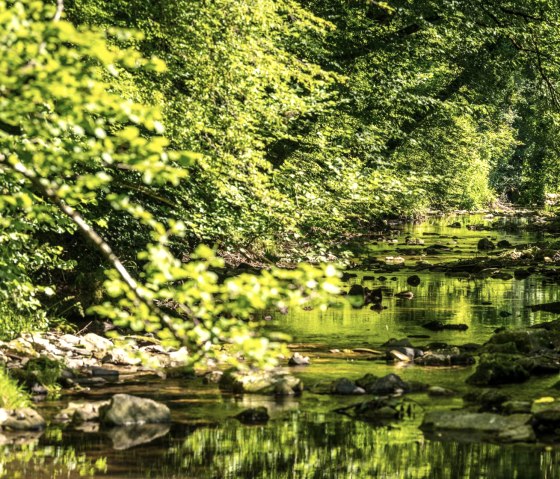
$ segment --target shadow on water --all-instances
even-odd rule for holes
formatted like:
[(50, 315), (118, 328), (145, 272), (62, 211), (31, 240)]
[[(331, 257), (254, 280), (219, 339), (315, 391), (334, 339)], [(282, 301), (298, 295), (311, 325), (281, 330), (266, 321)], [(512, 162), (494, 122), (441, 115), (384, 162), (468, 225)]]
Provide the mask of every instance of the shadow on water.
[[(425, 410), (432, 408), (448, 409), (462, 406), (461, 398), (431, 398), (423, 393), (409, 396), (416, 412), (405, 420), (380, 426), (335, 414), (334, 409), (364, 400), (356, 397), (321, 396), (307, 392), (300, 398), (277, 399), (261, 396), (236, 397), (222, 394), (214, 387), (200, 383), (174, 380), (94, 390), (84, 399), (101, 399), (117, 392), (126, 392), (165, 401), (172, 410), (173, 423), (170, 428), (160, 427), (105, 431), (51, 428), (29, 446), (3, 446), (0, 462), (0, 477), (36, 478), (97, 476), (107, 478), (268, 478), (405, 478), (418, 479), (479, 478), (506, 479), (560, 478), (560, 447), (540, 445), (502, 445), (467, 441), (441, 441), (436, 437), (426, 437), (418, 428)], [(420, 347), (431, 341), (443, 341), (451, 344), (482, 343), (500, 326), (524, 326), (549, 319), (548, 313), (530, 313), (526, 305), (559, 300), (558, 288), (535, 276), (520, 280), (450, 278), (441, 272), (419, 271), (420, 285), (407, 285), (408, 270), (384, 274), (362, 268), (348, 284), (361, 283), (371, 288), (383, 287), (385, 309), (379, 312), (342, 305), (325, 311), (293, 311), (278, 317), (277, 327), (291, 334), (295, 341), (308, 346), (313, 362), (311, 366), (293, 370), (309, 385), (322, 380), (344, 377), (355, 379), (367, 373), (382, 375), (395, 372), (407, 380), (413, 380), (454, 389), (460, 394), (466, 391), (465, 380), (474, 368), (422, 368), (317, 354), (313, 352), (358, 347), (377, 348), (391, 337), (424, 336), (410, 340)], [(390, 243), (385, 240), (371, 241), (360, 246), (364, 260), (404, 255), (406, 266), (420, 260), (434, 263), (478, 255), (476, 244), (481, 237), (505, 238), (516, 246), (538, 238), (527, 232), (477, 231), (466, 229), (467, 224), (488, 224), (492, 220), (472, 216), (429, 220), (421, 224), (406, 225), (393, 233)], [(266, 425), (244, 426), (232, 417), (241, 411), (256, 406), (266, 406), (272, 418)], [(532, 380), (523, 386), (503, 387), (504, 391), (515, 391), (517, 397), (531, 397), (533, 391), (549, 388), (557, 378)], [(432, 332), (421, 327), (422, 322), (433, 320), (467, 324), (469, 330)], [(443, 244), (451, 249), (446, 255), (423, 256), (421, 250), (431, 244)], [(422, 239), (426, 244), (405, 256), (403, 250), (406, 237)], [(398, 299), (392, 294), (407, 290), (414, 291), (413, 299)], [(53, 415), (56, 405), (47, 403), (43, 407), (47, 416)], [(450, 228), (449, 224), (457, 221), (462, 227)], [(364, 281), (363, 276), (375, 277)]]

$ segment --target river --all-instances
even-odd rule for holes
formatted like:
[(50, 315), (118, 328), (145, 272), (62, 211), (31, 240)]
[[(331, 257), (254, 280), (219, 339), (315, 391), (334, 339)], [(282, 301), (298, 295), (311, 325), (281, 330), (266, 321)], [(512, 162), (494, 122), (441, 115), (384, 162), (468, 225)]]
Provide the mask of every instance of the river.
[[(333, 412), (336, 408), (365, 400), (361, 397), (323, 395), (305, 391), (301, 397), (235, 396), (221, 393), (215, 385), (204, 384), (199, 380), (157, 380), (135, 384), (119, 384), (82, 394), (78, 399), (105, 399), (120, 391), (164, 401), (172, 410), (173, 423), (169, 426), (158, 426), (147, 432), (139, 428), (110, 433), (52, 425), (41, 435), (20, 446), (5, 446), (0, 462), (0, 477), (43, 478), (63, 477), (148, 478), (405, 478), (418, 479), (459, 478), (560, 478), (560, 447), (550, 444), (508, 445), (463, 441), (441, 441), (436, 437), (426, 437), (418, 427), (426, 410), (461, 407), (461, 396), (468, 388), (464, 381), (474, 371), (474, 367), (424, 368), (412, 364), (374, 361), (348, 350), (359, 348), (379, 349), (389, 338), (409, 338), (417, 348), (435, 340), (451, 344), (484, 343), (496, 328), (524, 326), (556, 318), (549, 313), (529, 311), (527, 305), (560, 300), (560, 288), (537, 274), (523, 280), (487, 278), (471, 279), (446, 276), (444, 272), (415, 271), (421, 281), (417, 287), (406, 284), (412, 272), (407, 268), (391, 273), (380, 273), (361, 266), (374, 258), (403, 258), (408, 267), (420, 261), (435, 263), (487, 254), (478, 252), (476, 245), (482, 236), (509, 241), (516, 246), (541, 238), (523, 229), (469, 230), (465, 225), (489, 225), (500, 219), (473, 215), (429, 219), (419, 224), (395, 225), (394, 232), (381, 238), (356, 241), (353, 247), (360, 254), (347, 286), (358, 282), (373, 288), (383, 287), (383, 310), (355, 309), (345, 303), (324, 311), (293, 311), (276, 317), (276, 326), (294, 337), (294, 349), (310, 356), (312, 364), (292, 369), (307, 385), (343, 377), (355, 379), (369, 373), (380, 376), (393, 372), (404, 378), (456, 390), (458, 396), (435, 398), (422, 393), (409, 394), (410, 414), (400, 422), (376, 425)], [(517, 398), (534, 398), (534, 391), (548, 389), (558, 378), (548, 376), (520, 385), (502, 387), (505, 392), (514, 392)], [(255, 406), (266, 406), (272, 419), (263, 425), (244, 425), (232, 417), (243, 410)], [(468, 330), (432, 332), (421, 327), (428, 320), (467, 324)], [(62, 396), (59, 400), (43, 403), (37, 407), (48, 418), (75, 396)], [(153, 441), (125, 449), (126, 441), (144, 434), (152, 434)], [(446, 245), (450, 251), (426, 256), (421, 253), (431, 244)], [(399, 299), (392, 294), (406, 290), (414, 292), (413, 299)], [(406, 237), (421, 239), (425, 244), (414, 246), (406, 243)], [(456, 221), (461, 227), (449, 228)]]

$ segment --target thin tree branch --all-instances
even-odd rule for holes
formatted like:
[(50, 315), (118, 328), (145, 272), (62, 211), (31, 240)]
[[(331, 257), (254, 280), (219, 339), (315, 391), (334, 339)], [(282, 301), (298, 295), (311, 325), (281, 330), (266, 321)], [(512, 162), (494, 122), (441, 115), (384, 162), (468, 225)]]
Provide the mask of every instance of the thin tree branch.
[(30, 182), (38, 192), (56, 206), (77, 226), (83, 237), (95, 247), (101, 254), (106, 261), (116, 270), (123, 281), (130, 289), (139, 303), (144, 304), (152, 313), (160, 318), (162, 322), (170, 331), (175, 338), (182, 344), (183, 340), (177, 332), (171, 318), (166, 314), (150, 299), (143, 294), (138, 283), (131, 275), (113, 251), (109, 244), (98, 234), (76, 210), (64, 202), (58, 193), (57, 187), (44, 178), (41, 177), (20, 162), (13, 164), (9, 163), (4, 155), (0, 154), (0, 163), (4, 164), (23, 176), (30, 181)]

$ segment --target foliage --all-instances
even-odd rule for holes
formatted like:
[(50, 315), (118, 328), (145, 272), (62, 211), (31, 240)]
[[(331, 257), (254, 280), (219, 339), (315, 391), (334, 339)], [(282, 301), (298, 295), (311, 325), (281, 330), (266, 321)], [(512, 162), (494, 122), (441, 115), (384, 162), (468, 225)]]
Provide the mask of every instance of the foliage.
[[(237, 352), (252, 359), (251, 351), (274, 343), (258, 339), (262, 325), (251, 319), (262, 308), (302, 304), (315, 286), (323, 293), (334, 289), (334, 276), (306, 267), (290, 272), (277, 270), (224, 281), (218, 256), (246, 255), (270, 263), (333, 258), (332, 251), (342, 255), (347, 237), (371, 230), (387, 217), (417, 214), (434, 207), (442, 209), (484, 207), (500, 194), (516, 201), (540, 201), (558, 189), (558, 29), (560, 10), (552, 0), (455, 1), (395, 0), (388, 2), (325, 0), (242, 0), (151, 2), (136, 0), (68, 0), (64, 1), (5, 0), (0, 2), (0, 109), (0, 303), (17, 317), (28, 316), (39, 326), (50, 316), (90, 310), (137, 329), (147, 328), (175, 342), (206, 352), (216, 343), (245, 338)], [(101, 286), (108, 266), (112, 268), (106, 290)], [(214, 254), (198, 245), (214, 244)], [(82, 236), (93, 246), (85, 249)]]
[[(37, 294), (54, 295), (56, 284), (31, 284), (26, 292), (15, 291), (32, 273), (29, 269), (37, 264), (39, 279), (50, 279), (51, 267), (70, 268), (84, 252), (67, 246), (79, 233), (96, 248), (101, 260), (113, 268), (106, 291), (118, 301), (95, 310), (136, 330), (145, 328), (170, 341), (191, 346), (194, 360), (218, 341), (233, 341), (251, 362), (267, 361), (269, 348), (274, 350), (276, 345), (256, 336), (257, 324), (251, 320), (251, 312), (274, 305), (285, 306), (302, 303), (313, 289), (336, 292), (334, 268), (326, 268), (327, 279), (320, 270), (304, 266), (297, 270), (264, 272), (259, 278), (246, 274), (220, 284), (208, 267), (219, 267), (220, 263), (209, 249), (198, 248), (193, 261), (184, 264), (170, 252), (171, 240), (181, 237), (185, 230), (185, 222), (157, 215), (146, 205), (138, 203), (119, 188), (121, 180), (145, 183), (148, 193), (151, 185), (177, 187), (198, 156), (170, 149), (168, 140), (161, 136), (163, 129), (159, 109), (123, 99), (121, 90), (110, 83), (110, 79), (140, 67), (158, 74), (164, 67), (158, 60), (147, 61), (131, 48), (109, 47), (101, 30), (84, 28), (79, 30), (60, 18), (60, 11), (45, 7), (39, 2), (1, 2), (0, 14), (8, 28), (0, 40), (1, 68), (0, 84), (4, 85), (5, 94), (0, 98), (1, 114), (0, 156), (3, 180), (10, 186), (9, 193), (2, 196), (6, 234), (19, 231), (21, 218), (44, 239), (65, 242), (66, 249), (57, 244), (48, 256), (34, 247), (23, 263), (22, 270), (12, 273), (13, 288), (6, 291), (17, 298), (22, 307), (35, 308)], [(135, 238), (140, 244), (130, 244), (130, 238), (116, 243), (128, 247), (123, 256), (139, 262), (134, 271), (144, 280), (142, 285), (131, 275), (109, 245), (91, 225), (114, 236), (131, 227), (140, 232)], [(170, 301), (176, 311), (170, 314), (159, 309), (160, 301)], [(112, 30), (114, 36), (127, 42), (134, 35), (120, 30)], [(51, 256), (60, 257), (65, 262), (51, 264)], [(15, 254), (8, 250), (5, 255), (13, 261)], [(117, 221), (122, 221), (118, 228), (110, 228)]]
[(26, 392), (21, 388), (15, 380), (11, 378), (6, 370), (2, 367), (0, 367), (0, 408), (10, 409), (29, 406), (31, 402), (30, 398)]

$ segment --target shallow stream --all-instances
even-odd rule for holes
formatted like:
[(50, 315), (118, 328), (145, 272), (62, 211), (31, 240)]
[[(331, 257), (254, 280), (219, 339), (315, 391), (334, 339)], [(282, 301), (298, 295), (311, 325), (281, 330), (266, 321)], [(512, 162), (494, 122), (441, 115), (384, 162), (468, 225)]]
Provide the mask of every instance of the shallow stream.
[[(307, 384), (343, 377), (355, 379), (369, 373), (380, 376), (393, 372), (404, 378), (457, 390), (460, 394), (451, 398), (432, 398), (423, 393), (409, 395), (412, 413), (405, 420), (382, 426), (352, 419), (334, 412), (336, 408), (365, 400), (361, 397), (329, 396), (305, 392), (300, 398), (222, 395), (215, 385), (205, 385), (199, 380), (170, 380), (116, 385), (80, 394), (79, 399), (105, 399), (120, 391), (164, 401), (172, 410), (172, 426), (155, 426), (110, 432), (78, 431), (57, 425), (50, 426), (45, 433), (21, 446), (5, 446), (0, 459), (0, 477), (43, 478), (89, 476), (112, 478), (374, 478), (526, 478), (560, 478), (560, 445), (501, 445), (466, 441), (454, 442), (427, 438), (418, 428), (425, 410), (435, 408), (445, 409), (462, 406), (461, 394), (468, 390), (464, 381), (475, 367), (433, 368), (373, 361), (347, 351), (356, 348), (378, 349), (389, 339), (410, 337), (416, 348), (437, 340), (451, 344), (484, 343), (497, 327), (525, 326), (557, 317), (549, 313), (529, 311), (528, 305), (560, 300), (560, 288), (537, 275), (521, 280), (448, 278), (443, 272), (416, 272), (422, 281), (414, 288), (405, 282), (412, 273), (408, 268), (392, 273), (379, 273), (363, 267), (352, 270), (348, 285), (358, 282), (373, 288), (383, 288), (385, 310), (373, 311), (367, 307), (357, 310), (346, 304), (325, 311), (293, 311), (277, 318), (277, 327), (293, 336), (295, 349), (311, 357), (312, 365), (292, 369)], [(437, 263), (487, 254), (477, 252), (476, 244), (482, 236), (522, 244), (540, 239), (535, 233), (467, 230), (466, 224), (491, 224), (498, 219), (472, 215), (430, 219), (422, 223), (396, 226), (392, 235), (367, 240), (358, 245), (362, 265), (370, 260), (402, 257), (408, 267), (420, 260)], [(519, 398), (533, 399), (536, 391), (545, 391), (559, 379), (551, 376), (504, 388)], [(265, 425), (244, 425), (232, 417), (247, 407), (267, 406), (272, 419)], [(432, 332), (420, 326), (428, 320), (468, 324), (468, 330)], [(63, 396), (59, 401), (40, 404), (38, 409), (48, 418), (76, 396)], [(429, 244), (447, 245), (451, 250), (439, 255), (421, 255)], [(409, 290), (415, 294), (412, 299), (397, 299), (392, 293)], [(122, 449), (142, 436), (155, 438), (150, 442)], [(405, 237), (422, 239), (424, 246), (405, 245)], [(462, 228), (449, 228), (452, 222), (461, 222)], [(363, 280), (363, 276), (375, 276), (373, 280)]]

